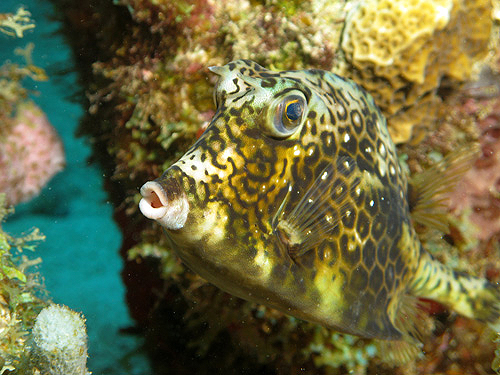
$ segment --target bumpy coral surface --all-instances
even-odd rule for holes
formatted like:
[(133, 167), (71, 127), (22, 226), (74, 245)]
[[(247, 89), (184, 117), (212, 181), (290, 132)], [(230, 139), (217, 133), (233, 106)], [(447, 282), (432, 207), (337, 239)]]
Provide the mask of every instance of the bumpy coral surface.
[(352, 77), (374, 95), (376, 101), (388, 117), (391, 134), (395, 142), (406, 142), (411, 136), (413, 126), (432, 122), (439, 99), (434, 95), (444, 78), (456, 83), (469, 79), (474, 63), (486, 55), (492, 24), (492, 6), (489, 0), (464, 1), (460, 0), (439, 0), (435, 1), (419, 0), (369, 0), (360, 3), (351, 10), (347, 17), (342, 43), (342, 48), (345, 53), (347, 64), (339, 71)]
[(11, 124), (5, 124), (0, 131), (0, 191), (5, 192), (9, 204), (16, 204), (29, 199), (38, 194), (44, 185), (58, 172), (64, 167), (65, 161), (64, 152), (61, 140), (43, 112), (33, 102), (25, 102), (18, 105), (15, 117), (11, 119)]
[(58, 375), (88, 375), (86, 367), (87, 357), (87, 337), (84, 318), (79, 314), (64, 306), (52, 304), (41, 311), (37, 317), (32, 332), (32, 341), (30, 353), (30, 359), (32, 366), (43, 374)]

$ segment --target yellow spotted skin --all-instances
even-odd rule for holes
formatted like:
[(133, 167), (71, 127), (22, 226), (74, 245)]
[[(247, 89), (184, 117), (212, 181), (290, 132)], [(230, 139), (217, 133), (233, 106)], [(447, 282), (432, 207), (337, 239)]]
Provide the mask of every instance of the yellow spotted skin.
[[(187, 220), (181, 229), (167, 231), (172, 247), (186, 264), (216, 286), (242, 298), (271, 306), (291, 315), (359, 336), (393, 340), (412, 338), (397, 318), (405, 295), (418, 294), (424, 297), (433, 289), (437, 300), (458, 285), (456, 275), (449, 273), (447, 290), (437, 291), (431, 284), (446, 271), (433, 275), (429, 273), (435, 262), (422, 248), (411, 223), (407, 194), (407, 182), (386, 127), (386, 122), (370, 95), (352, 81), (321, 70), (272, 72), (251, 61), (239, 60), (213, 70), (220, 76), (215, 91), (217, 111), (208, 128), (187, 153), (157, 180), (172, 199), (184, 192), (189, 203)], [(341, 200), (329, 195), (325, 205), (328, 215), (339, 218), (328, 232), (318, 235), (296, 255), (291, 245), (307, 239), (287, 228), (286, 221), (307, 191), (311, 190), (320, 175), (329, 166), (332, 173), (328, 175), (345, 193)], [(283, 128), (291, 134), (284, 136), (276, 131), (276, 113), (281, 107), (275, 104), (292, 94), (304, 98), (303, 117), (296, 128)]]

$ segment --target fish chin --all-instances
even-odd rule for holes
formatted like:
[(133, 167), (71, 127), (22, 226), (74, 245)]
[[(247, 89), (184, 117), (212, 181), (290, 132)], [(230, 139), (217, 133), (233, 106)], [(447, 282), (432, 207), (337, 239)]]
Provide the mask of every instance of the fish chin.
[(189, 212), (189, 204), (185, 195), (185, 194), (178, 195), (172, 199), (168, 199), (167, 191), (164, 188), (161, 183), (154, 181), (149, 181), (142, 186), (140, 192), (143, 197), (139, 204), (139, 208), (143, 215), (150, 219), (155, 220), (161, 225), (170, 230), (177, 230), (183, 228)]

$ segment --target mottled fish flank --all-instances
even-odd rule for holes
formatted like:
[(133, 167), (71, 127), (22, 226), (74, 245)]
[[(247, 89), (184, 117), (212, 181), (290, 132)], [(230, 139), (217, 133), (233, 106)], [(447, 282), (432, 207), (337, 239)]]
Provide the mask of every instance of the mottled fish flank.
[[(412, 214), (420, 208), (408, 200), (409, 184), (399, 162), (384, 119), (370, 95), (352, 81), (321, 70), (271, 72), (252, 61), (238, 60), (221, 67), (210, 68), (219, 78), (214, 95), (217, 111), (208, 128), (186, 154), (155, 181), (147, 182), (142, 188), (141, 212), (164, 226), (173, 249), (188, 266), (221, 289), (245, 299), (268, 305), (291, 315), (341, 331), (371, 338), (416, 342), (420, 337), (418, 323), (410, 320), (417, 315), (417, 296), (434, 299), (469, 317), (480, 319), (498, 326), (500, 293), (497, 287), (485, 280), (454, 272), (436, 261), (423, 249), (413, 226)], [(412, 194), (418, 196), (418, 186), (413, 186)]]

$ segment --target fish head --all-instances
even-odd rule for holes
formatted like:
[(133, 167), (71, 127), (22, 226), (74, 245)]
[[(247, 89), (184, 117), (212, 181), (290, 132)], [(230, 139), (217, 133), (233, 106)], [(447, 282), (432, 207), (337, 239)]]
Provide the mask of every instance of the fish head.
[[(214, 92), (214, 100), (217, 107), (216, 113), (205, 131), (191, 148), (156, 180), (145, 183), (141, 189), (142, 199), (139, 205), (141, 212), (164, 227), (175, 251), (188, 266), (210, 281), (226, 290), (230, 289), (221, 278), (240, 277), (257, 278), (290, 257), (280, 250), (278, 238), (273, 233), (273, 220), (292, 186), (296, 186), (294, 179), (310, 180), (314, 177), (302, 167), (308, 157), (317, 159), (320, 153), (316, 146), (315, 155), (303, 148), (303, 142), (311, 143), (313, 139), (307, 126), (309, 109), (314, 105), (313, 93), (300, 79), (287, 77), (281, 72), (270, 71), (251, 61), (238, 60), (221, 67), (211, 67), (211, 71), (219, 76)], [(263, 258), (261, 265), (255, 258)]]

